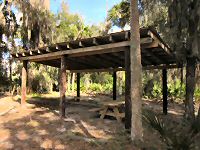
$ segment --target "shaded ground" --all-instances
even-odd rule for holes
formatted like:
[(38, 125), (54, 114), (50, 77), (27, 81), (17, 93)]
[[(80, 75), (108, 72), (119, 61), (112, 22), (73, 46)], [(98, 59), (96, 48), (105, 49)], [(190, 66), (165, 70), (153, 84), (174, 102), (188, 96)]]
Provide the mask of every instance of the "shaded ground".
[[(0, 117), (0, 149), (17, 149), (21, 150), (38, 149), (56, 149), (79, 150), (119, 150), (129, 150), (133, 149), (130, 140), (129, 135), (125, 132), (123, 123), (118, 123), (115, 119), (109, 118), (103, 120), (99, 119), (96, 113), (89, 112), (88, 110), (97, 106), (99, 101), (106, 98), (99, 98), (95, 100), (86, 98), (82, 101), (78, 103), (71, 103), (67, 105), (66, 114), (66, 120), (60, 120), (58, 113), (58, 106), (59, 102), (57, 98), (51, 98), (47, 97), (43, 98), (34, 98), (30, 99), (25, 107), (21, 107), (17, 101), (8, 97), (0, 98), (0, 113), (9, 108), (15, 106), (10, 112)], [(158, 139), (157, 134), (148, 129), (144, 128), (145, 142), (145, 147), (148, 149), (152, 149), (152, 147), (156, 147), (158, 149), (163, 149), (163, 144)], [(164, 118), (176, 121), (180, 119), (183, 111), (182, 106), (178, 106), (177, 104), (170, 104), (169, 116), (163, 116)], [(145, 100), (142, 108), (152, 110), (162, 116), (162, 103), (158, 102)]]

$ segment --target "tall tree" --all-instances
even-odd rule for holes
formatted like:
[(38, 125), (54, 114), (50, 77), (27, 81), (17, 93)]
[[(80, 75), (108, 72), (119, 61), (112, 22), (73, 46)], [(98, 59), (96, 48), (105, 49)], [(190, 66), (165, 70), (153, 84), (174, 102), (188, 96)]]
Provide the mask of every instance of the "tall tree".
[(185, 0), (181, 1), (177, 0), (173, 0), (170, 4), (169, 9), (169, 21), (171, 36), (172, 41), (171, 42), (172, 48), (176, 51), (177, 57), (181, 62), (185, 62), (187, 63), (186, 70), (186, 90), (185, 109), (185, 113), (187, 118), (192, 120), (195, 118), (194, 109), (194, 100), (195, 80), (196, 64), (198, 60), (200, 60), (200, 28), (200, 1), (198, 0)]
[[(195, 77), (195, 72), (196, 64), (200, 59), (200, 36), (199, 38), (200, 30), (200, 15), (199, 11), (200, 5), (200, 0), (172, 0), (174, 1), (168, 0), (154, 0), (150, 1), (146, 0), (139, 0), (140, 16), (141, 26), (146, 26), (153, 25), (161, 34), (166, 40), (174, 52), (179, 63), (187, 63), (186, 80), (187, 84), (186, 88), (185, 111), (186, 117), (193, 120), (195, 116), (194, 113), (194, 103)], [(122, 27), (126, 24), (129, 24), (128, 16), (127, 12), (122, 11), (129, 8), (126, 7), (129, 6), (128, 1), (129, 0), (125, 0), (121, 2), (121, 4), (113, 7), (109, 14), (109, 17), (114, 26), (115, 25)], [(113, 13), (114, 11), (119, 13)]]
[(140, 38), (140, 34), (139, 17), (138, 4), (138, 0), (131, 0), (130, 7), (130, 22), (131, 28), (130, 32), (131, 32), (130, 52), (130, 58), (131, 84), (130, 88), (131, 88), (130, 92), (131, 97), (132, 109), (132, 114), (131, 135), (131, 139), (134, 140), (139, 141), (137, 140), (142, 140), (143, 135), (142, 120), (142, 113), (141, 108), (142, 104), (142, 100), (141, 96), (142, 92), (142, 80), (141, 76), (142, 74), (141, 57)]

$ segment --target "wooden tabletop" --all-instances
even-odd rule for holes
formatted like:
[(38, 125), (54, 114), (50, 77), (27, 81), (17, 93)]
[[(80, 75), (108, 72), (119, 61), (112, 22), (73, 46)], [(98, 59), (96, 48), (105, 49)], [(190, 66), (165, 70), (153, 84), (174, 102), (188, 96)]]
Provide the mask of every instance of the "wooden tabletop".
[(110, 101), (102, 102), (102, 105), (107, 106), (113, 107), (117, 107), (125, 104), (125, 101), (121, 101), (114, 100)]

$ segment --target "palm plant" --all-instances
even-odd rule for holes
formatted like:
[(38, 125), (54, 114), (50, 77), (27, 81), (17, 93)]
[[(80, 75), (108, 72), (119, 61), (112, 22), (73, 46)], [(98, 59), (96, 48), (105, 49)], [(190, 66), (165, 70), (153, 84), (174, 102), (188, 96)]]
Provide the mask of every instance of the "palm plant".
[(165, 123), (164, 120), (157, 116), (151, 112), (150, 112), (143, 114), (143, 119), (145, 123), (158, 132), (162, 140), (166, 145), (168, 150), (189, 150), (194, 149), (195, 145), (195, 141), (200, 132), (200, 123), (197, 119), (191, 124), (183, 126), (184, 125), (177, 125), (173, 124), (173, 125), (169, 123)]

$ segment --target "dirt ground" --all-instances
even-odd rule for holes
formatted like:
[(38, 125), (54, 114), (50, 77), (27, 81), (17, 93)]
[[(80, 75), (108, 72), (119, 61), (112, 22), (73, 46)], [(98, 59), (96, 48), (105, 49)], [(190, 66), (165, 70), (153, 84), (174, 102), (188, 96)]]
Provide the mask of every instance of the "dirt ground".
[[(11, 97), (0, 97), (0, 150), (9, 149), (19, 150), (46, 149), (50, 149), (81, 150), (130, 150), (134, 149), (130, 141), (130, 136), (124, 129), (124, 123), (118, 123), (115, 119), (109, 118), (101, 120), (97, 113), (87, 111), (90, 109), (98, 106), (98, 102), (103, 99), (105, 100), (109, 99), (104, 97), (92, 98), (85, 98), (79, 102), (72, 102), (66, 106), (66, 119), (62, 120), (59, 117), (58, 110), (59, 98), (51, 98), (47, 96), (43, 98), (32, 98), (27, 101), (28, 102), (25, 107), (20, 106), (18, 97), (11, 98)], [(152, 146), (158, 149), (162, 149), (163, 146), (159, 140), (157, 140), (157, 134), (144, 128), (144, 135), (146, 143), (145, 145), (146, 149), (151, 149)], [(181, 119), (183, 112), (183, 106), (175, 104), (169, 104), (169, 115), (163, 117), (169, 119), (174, 118), (174, 120)], [(143, 100), (143, 108), (151, 110), (161, 115), (162, 115), (162, 103), (155, 101)], [(2, 112), (8, 112), (5, 114)]]

